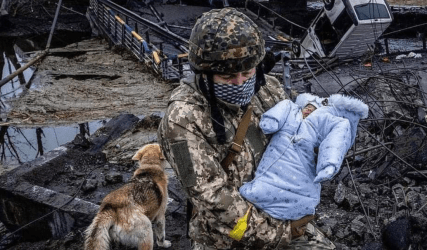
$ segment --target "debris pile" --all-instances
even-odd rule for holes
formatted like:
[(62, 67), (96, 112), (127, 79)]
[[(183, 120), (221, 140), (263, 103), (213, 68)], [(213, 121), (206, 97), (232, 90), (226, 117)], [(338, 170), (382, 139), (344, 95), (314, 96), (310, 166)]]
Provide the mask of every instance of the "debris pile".
[[(7, 228), (0, 224), (0, 249), (82, 249), (84, 238), (83, 232), (94, 216), (103, 198), (112, 191), (120, 187), (131, 178), (137, 164), (131, 161), (121, 161), (119, 165), (107, 157), (120, 153), (133, 153), (141, 146), (157, 139), (152, 136), (158, 125), (161, 118), (160, 114), (155, 113), (141, 119), (129, 114), (123, 114), (112, 119), (87, 139), (84, 135), (78, 134), (74, 140), (59, 149), (60, 153), (50, 152), (32, 162), (26, 163), (19, 167), (0, 177), (1, 204), (9, 204), (0, 211), (0, 218)], [(179, 182), (174, 176), (172, 169), (168, 168), (166, 172), (169, 177), (169, 194), (168, 209), (166, 213), (167, 237), (177, 249), (189, 249), (189, 241), (186, 237), (186, 199)], [(120, 145), (123, 140), (132, 138), (128, 133), (135, 134), (136, 142), (122, 147), (115, 147), (115, 152), (111, 152), (108, 145)], [(124, 245), (116, 244), (112, 249), (123, 249)], [(40, 216), (52, 213), (52, 215), (37, 221)], [(21, 199), (13, 199), (16, 194)], [(33, 192), (41, 189), (44, 192)], [(69, 204), (73, 204), (71, 210)]]
[(344, 91), (348, 94), (364, 100), (370, 107), (370, 114), (368, 118), (360, 122), (355, 145), (348, 153), (341, 171), (332, 182), (325, 184), (322, 193), (321, 203), (318, 210), (320, 217), (318, 224), (333, 241), (342, 249), (380, 249), (384, 246), (393, 247), (390, 249), (406, 249), (410, 246), (414, 249), (427, 249), (427, 241), (425, 237), (427, 230), (427, 171), (425, 163), (427, 159), (427, 145), (425, 112), (427, 108), (424, 102), (423, 84), (426, 79), (422, 79), (417, 73), (410, 70), (395, 70), (369, 77), (353, 89)]

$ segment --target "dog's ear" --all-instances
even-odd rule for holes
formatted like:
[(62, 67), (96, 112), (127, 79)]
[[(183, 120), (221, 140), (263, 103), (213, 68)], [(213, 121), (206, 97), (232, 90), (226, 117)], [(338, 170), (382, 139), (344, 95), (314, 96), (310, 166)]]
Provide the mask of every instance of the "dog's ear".
[(145, 149), (143, 149), (146, 147), (144, 147), (140, 149), (139, 149), (132, 158), (132, 160), (137, 161), (141, 160), (142, 157), (144, 153)]
[(157, 144), (148, 144), (138, 150), (132, 158), (132, 160), (139, 161), (144, 157), (153, 158), (159, 158), (160, 160), (164, 160), (165, 158), (159, 145)]

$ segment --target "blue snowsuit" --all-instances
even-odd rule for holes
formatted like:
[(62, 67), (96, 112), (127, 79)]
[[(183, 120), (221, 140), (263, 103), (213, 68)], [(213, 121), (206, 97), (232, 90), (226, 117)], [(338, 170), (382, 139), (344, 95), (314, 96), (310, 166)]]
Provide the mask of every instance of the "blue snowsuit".
[[(339, 172), (344, 156), (354, 142), (359, 119), (368, 117), (368, 106), (358, 99), (337, 94), (328, 97), (328, 105), (323, 107), (321, 103), (324, 99), (306, 93), (298, 96), (295, 103), (285, 99), (263, 115), (259, 124), (265, 135), (274, 133), (269, 144), (257, 169), (253, 180), (241, 186), (239, 190), (243, 197), (275, 218), (285, 220), (296, 220), (310, 214), (315, 214), (315, 208), (320, 200), (321, 184), (312, 182), (319, 172), (329, 166), (333, 166), (329, 179)], [(302, 110), (307, 104), (311, 104), (318, 108), (303, 120)], [(318, 147), (320, 152), (315, 163), (316, 154), (313, 150)]]

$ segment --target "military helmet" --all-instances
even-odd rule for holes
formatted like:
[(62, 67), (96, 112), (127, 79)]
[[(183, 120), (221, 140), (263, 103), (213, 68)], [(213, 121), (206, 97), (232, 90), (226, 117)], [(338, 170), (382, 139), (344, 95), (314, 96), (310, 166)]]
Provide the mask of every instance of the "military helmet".
[(264, 41), (262, 35), (257, 26), (249, 17), (233, 8), (224, 8), (222, 9), (215, 9), (205, 13), (197, 21), (192, 31), (189, 41), (189, 62), (194, 71), (199, 72), (203, 72), (222, 73), (226, 74), (239, 72), (251, 69), (259, 64), (265, 55)]

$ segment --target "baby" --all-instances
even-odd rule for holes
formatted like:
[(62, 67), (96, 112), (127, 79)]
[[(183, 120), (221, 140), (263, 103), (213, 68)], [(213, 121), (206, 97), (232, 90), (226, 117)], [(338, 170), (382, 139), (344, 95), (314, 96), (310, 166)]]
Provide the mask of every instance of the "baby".
[[(344, 157), (349, 148), (353, 145), (359, 120), (368, 116), (368, 106), (358, 99), (337, 94), (331, 95), (327, 100), (307, 93), (298, 95), (295, 103), (288, 100), (284, 100), (262, 115), (260, 126), (265, 134), (274, 134), (258, 166), (253, 180), (243, 185), (239, 190), (243, 197), (275, 218), (283, 220), (297, 220), (307, 215), (315, 214), (315, 209), (320, 200), (321, 182), (330, 179), (339, 172)], [(314, 150), (319, 147), (319, 153), (318, 158)]]

